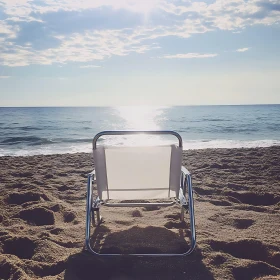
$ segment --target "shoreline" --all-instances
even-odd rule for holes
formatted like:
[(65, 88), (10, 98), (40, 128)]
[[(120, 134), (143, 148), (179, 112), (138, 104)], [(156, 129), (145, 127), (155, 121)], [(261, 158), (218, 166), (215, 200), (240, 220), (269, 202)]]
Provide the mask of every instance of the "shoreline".
[[(53, 279), (85, 280), (94, 272), (103, 279), (156, 279), (195, 279), (277, 279), (280, 271), (280, 145), (262, 148), (248, 148), (189, 150), (183, 151), (183, 164), (192, 174), (194, 191), (197, 238), (197, 247), (192, 255), (182, 258), (145, 258), (124, 260), (117, 258), (111, 260), (90, 256), (83, 252), (85, 223), (85, 201), (87, 174), (93, 170), (93, 155), (88, 153), (24, 156), (10, 156), (0, 157), (0, 278), (9, 279)], [(186, 214), (186, 223), (181, 223), (178, 215), (181, 209), (174, 207), (148, 209), (144, 207), (130, 208), (102, 208), (101, 213), (106, 222), (94, 233), (97, 238), (96, 249), (105, 252), (123, 250), (141, 250), (145, 252), (158, 251), (179, 252), (188, 246), (189, 226)]]
[[(202, 151), (207, 150), (211, 151), (220, 150), (246, 150), (263, 149), (267, 149), (280, 147), (280, 144), (277, 144), (269, 146), (247, 147), (234, 147), (226, 148), (222, 147), (212, 148), (213, 147), (207, 148), (201, 148), (187, 149), (183, 149), (183, 153), (186, 153), (194, 151)], [(14, 158), (19, 158), (23, 157), (24, 158), (28, 157), (47, 156), (54, 156), (73, 155), (92, 155), (92, 152), (74, 152), (72, 153), (58, 153), (44, 154), (24, 155), (0, 155), (0, 159), (3, 158), (7, 158), (12, 157), (10, 158), (16, 157)]]

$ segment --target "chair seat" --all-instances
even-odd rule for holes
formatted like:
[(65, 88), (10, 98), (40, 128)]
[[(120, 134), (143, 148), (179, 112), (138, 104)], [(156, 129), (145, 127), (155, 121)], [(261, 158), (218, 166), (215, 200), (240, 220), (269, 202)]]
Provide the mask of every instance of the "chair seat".
[(101, 200), (112, 199), (156, 199), (174, 197), (178, 197), (180, 182), (180, 171), (182, 150), (174, 144), (169, 146), (127, 147), (107, 147), (99, 146), (94, 152), (95, 163), (98, 194)]

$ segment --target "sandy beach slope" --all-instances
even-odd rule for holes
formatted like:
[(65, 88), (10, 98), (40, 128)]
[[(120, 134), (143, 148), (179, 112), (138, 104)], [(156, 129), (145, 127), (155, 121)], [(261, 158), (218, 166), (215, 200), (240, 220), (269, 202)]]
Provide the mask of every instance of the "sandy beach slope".
[[(192, 256), (181, 258), (99, 258), (90, 256), (83, 251), (85, 224), (85, 205), (87, 173), (93, 169), (92, 154), (76, 154), (21, 157), (0, 157), (0, 279), (65, 279), (69, 280), (88, 279), (245, 279), (280, 279), (280, 147), (269, 148), (241, 149), (192, 150), (184, 152), (183, 164), (193, 173), (197, 234), (197, 247)], [(97, 230), (93, 231), (95, 249), (103, 252), (181, 252), (188, 249), (189, 224), (180, 222), (178, 214), (180, 210), (178, 206), (168, 208), (102, 208), (102, 214), (105, 221)]]

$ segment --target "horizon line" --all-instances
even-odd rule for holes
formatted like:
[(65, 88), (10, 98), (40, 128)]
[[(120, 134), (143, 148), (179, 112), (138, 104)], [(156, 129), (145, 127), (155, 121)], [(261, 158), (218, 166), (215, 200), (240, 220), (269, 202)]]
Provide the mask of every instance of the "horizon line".
[(170, 105), (102, 105), (94, 106), (96, 105), (91, 106), (87, 105), (80, 105), (76, 106), (72, 105), (65, 105), (61, 106), (57, 105), (48, 105), (44, 106), (44, 105), (24, 106), (0, 106), (0, 108), (104, 108), (125, 107), (188, 107), (209, 106), (261, 106), (276, 105), (280, 105), (280, 103), (254, 103), (250, 104), (246, 103), (247, 104), (200, 104)]

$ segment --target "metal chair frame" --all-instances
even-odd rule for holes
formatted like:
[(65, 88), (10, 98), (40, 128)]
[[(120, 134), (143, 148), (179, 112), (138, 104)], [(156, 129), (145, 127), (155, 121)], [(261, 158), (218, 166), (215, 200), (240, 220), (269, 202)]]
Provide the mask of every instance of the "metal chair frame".
[[(183, 166), (181, 168), (181, 175), (180, 182), (179, 197), (172, 202), (152, 203), (111, 203), (107, 201), (99, 200), (101, 199), (97, 196), (94, 200), (92, 190), (92, 186), (95, 176), (95, 170), (88, 174), (86, 208), (86, 230), (85, 249), (94, 255), (101, 256), (124, 256), (122, 255), (155, 257), (156, 256), (164, 257), (177, 256), (183, 256), (190, 255), (195, 248), (196, 242), (195, 220), (194, 211), (192, 181), (190, 172)], [(91, 222), (95, 226), (99, 226), (101, 222), (100, 209), (101, 205), (111, 207), (136, 207), (159, 206), (164, 207), (173, 205), (177, 203), (181, 205), (181, 213), (180, 218), (182, 222), (184, 219), (184, 212), (189, 212), (190, 218), (190, 231), (191, 229), (190, 247), (188, 251), (179, 254), (174, 253), (140, 254), (113, 254), (107, 253), (105, 254), (94, 251), (90, 243)], [(97, 141), (101, 136), (112, 135), (129, 135), (140, 134), (163, 135), (172, 135), (178, 138), (179, 143), (179, 147), (183, 147), (181, 135), (173, 131), (103, 131), (96, 135), (93, 140), (93, 150), (97, 149)], [(188, 199), (186, 199), (186, 192), (188, 195)]]

